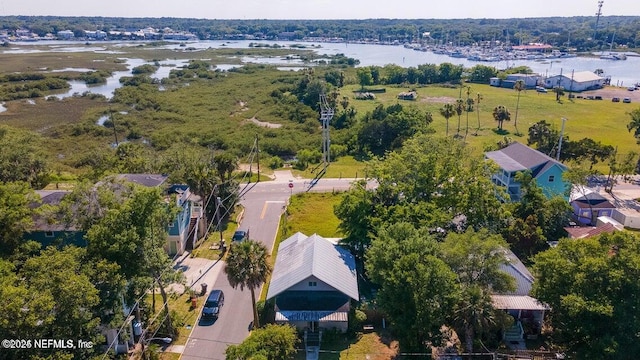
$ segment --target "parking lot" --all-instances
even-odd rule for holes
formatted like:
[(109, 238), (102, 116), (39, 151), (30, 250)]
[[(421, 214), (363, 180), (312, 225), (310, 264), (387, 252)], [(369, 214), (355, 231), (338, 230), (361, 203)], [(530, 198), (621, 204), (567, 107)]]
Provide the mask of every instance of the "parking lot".
[[(605, 88), (596, 90), (586, 91), (580, 93), (574, 94), (577, 96), (582, 96), (584, 99), (588, 96), (593, 96), (594, 98), (597, 96), (601, 96), (603, 101), (612, 101), (612, 98), (616, 97), (620, 99), (620, 103), (622, 104), (624, 98), (628, 98), (631, 100), (631, 104), (635, 103), (640, 104), (640, 90), (630, 91), (625, 87), (605, 87)], [(578, 98), (576, 101), (583, 100)]]

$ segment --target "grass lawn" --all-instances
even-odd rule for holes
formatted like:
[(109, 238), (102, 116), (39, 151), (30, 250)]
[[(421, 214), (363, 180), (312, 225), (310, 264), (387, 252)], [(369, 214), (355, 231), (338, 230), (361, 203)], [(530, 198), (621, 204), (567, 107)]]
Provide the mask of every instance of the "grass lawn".
[[(221, 257), (221, 252), (218, 248), (218, 244), (220, 243), (220, 233), (215, 230), (215, 224), (213, 224), (207, 238), (203, 243), (199, 245), (197, 249), (193, 250), (191, 256), (196, 257), (204, 258), (212, 260), (217, 260)], [(228, 246), (231, 242), (231, 238), (238, 227), (238, 216), (242, 210), (241, 206), (236, 206), (233, 213), (229, 216), (229, 220), (227, 222), (223, 222), (222, 226), (223, 230), (222, 237), (224, 239), (228, 250)]]
[(287, 215), (285, 228), (282, 238), (285, 239), (297, 232), (301, 232), (309, 236), (315, 233), (324, 237), (341, 237), (343, 234), (338, 228), (340, 221), (333, 213), (333, 207), (340, 203), (342, 196), (341, 194), (324, 193), (302, 193), (293, 196), (287, 209)]
[[(357, 160), (350, 156), (339, 157), (335, 162), (331, 162), (324, 177), (331, 178), (349, 178), (364, 177), (364, 173), (365, 163)], [(292, 172), (295, 176), (299, 176), (311, 179), (315, 177), (317, 172), (313, 173), (312, 171), (315, 166), (310, 166), (307, 170), (303, 171), (296, 170), (292, 170)]]
[[(493, 146), (505, 136), (526, 144), (528, 127), (541, 120), (545, 120), (560, 132), (562, 122), (562, 118), (566, 118), (565, 133), (571, 140), (579, 140), (587, 137), (607, 145), (617, 146), (619, 155), (639, 150), (635, 140), (625, 127), (630, 120), (628, 113), (637, 107), (622, 106), (607, 99), (600, 101), (581, 99), (568, 99), (566, 95), (557, 103), (553, 93), (539, 93), (533, 90), (521, 91), (518, 114), (517, 126), (521, 136), (516, 135), (515, 113), (518, 93), (511, 89), (499, 88), (481, 84), (468, 84), (471, 88), (471, 97), (475, 98), (478, 93), (482, 95), (479, 112), (480, 128), (477, 136), (473, 135), (478, 127), (478, 112), (469, 112), (469, 131), (465, 140), (479, 155), (489, 146)], [(410, 87), (401, 87), (385, 86), (387, 92), (376, 94), (376, 100), (351, 100), (352, 104), (357, 108), (358, 115), (371, 111), (381, 104), (387, 106), (398, 103), (408, 106), (416, 106), (433, 114), (433, 121), (431, 125), (437, 134), (445, 134), (447, 126), (444, 118), (439, 113), (439, 109), (446, 103), (453, 103), (460, 95), (460, 89), (434, 85), (415, 88), (419, 95), (417, 101), (405, 101), (396, 99), (397, 93), (408, 90)], [(493, 108), (502, 104), (511, 112), (511, 121), (505, 122), (503, 127), (507, 134), (501, 135), (496, 133), (497, 124), (492, 115)], [(458, 116), (449, 119), (449, 136), (456, 134), (458, 129)], [(460, 119), (460, 135), (466, 135), (467, 113), (463, 113)], [(360, 89), (359, 85), (344, 86), (341, 92), (345, 94), (351, 94), (353, 90)], [(462, 97), (467, 98), (463, 91)]]
[(160, 360), (179, 360), (181, 356), (181, 354), (179, 353), (163, 352), (161, 353), (160, 354)]
[[(392, 340), (386, 335), (375, 332), (363, 334), (359, 333), (354, 337), (346, 336), (336, 336), (335, 338), (323, 339), (321, 346), (319, 360), (359, 360), (363, 359), (376, 360), (385, 360), (392, 359), (397, 355), (398, 349), (398, 342)], [(299, 351), (295, 358), (297, 360), (304, 360), (305, 356), (304, 351)]]
[[(204, 300), (201, 296), (198, 296), (197, 308), (193, 309), (191, 306), (190, 294), (186, 293), (181, 295), (176, 293), (169, 294), (169, 307), (170, 311), (175, 311), (177, 314), (178, 323), (174, 323), (174, 326), (178, 327), (178, 337), (173, 339), (172, 345), (184, 345), (186, 342), (193, 326), (194, 326), (197, 320), (200, 308)], [(154, 314), (156, 314), (162, 310), (163, 301), (161, 296), (157, 291), (155, 295), (156, 301), (156, 306)], [(148, 295), (147, 303), (151, 306), (152, 295)], [(157, 319), (160, 320), (161, 316)]]

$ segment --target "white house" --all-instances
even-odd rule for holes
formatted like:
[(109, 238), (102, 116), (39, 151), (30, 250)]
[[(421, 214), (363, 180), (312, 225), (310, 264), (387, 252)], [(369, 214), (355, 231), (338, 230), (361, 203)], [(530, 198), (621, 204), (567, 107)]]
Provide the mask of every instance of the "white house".
[(275, 299), (276, 323), (288, 323), (299, 329), (305, 329), (313, 332), (323, 328), (346, 331), (348, 326), (348, 317), (351, 299), (359, 301), (357, 277), (354, 258), (347, 250), (316, 234), (309, 237), (299, 232), (280, 243), (266, 299)]
[(61, 30), (63, 31), (58, 31), (57, 34), (58, 39), (62, 40), (66, 40), (73, 39), (74, 37), (74, 32), (70, 30)]
[(495, 309), (504, 311), (513, 317), (514, 321), (514, 325), (510, 328), (504, 330), (503, 337), (508, 341), (522, 341), (525, 335), (537, 335), (541, 330), (545, 312), (550, 308), (529, 295), (534, 281), (534, 277), (515, 254), (509, 250), (505, 248), (504, 253), (509, 263), (501, 265), (501, 270), (514, 278), (516, 286), (514, 291), (498, 294), (491, 294), (492, 304)]
[(515, 82), (520, 80), (524, 82), (524, 84), (527, 89), (531, 89), (535, 88), (539, 84), (541, 76), (534, 74), (511, 74), (506, 77), (505, 82), (513, 83), (512, 88)]
[(589, 90), (602, 88), (605, 85), (606, 79), (590, 71), (582, 71), (578, 72), (564, 73), (561, 75), (549, 76), (545, 81), (545, 87), (552, 88), (559, 86), (563, 87), (566, 91), (579, 92)]

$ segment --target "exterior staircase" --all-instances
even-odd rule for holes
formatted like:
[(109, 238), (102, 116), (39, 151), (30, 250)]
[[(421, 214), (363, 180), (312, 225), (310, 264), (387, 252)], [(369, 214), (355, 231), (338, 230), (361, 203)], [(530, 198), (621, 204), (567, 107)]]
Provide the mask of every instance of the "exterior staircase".
[(523, 336), (524, 332), (521, 324), (518, 320), (514, 325), (504, 330), (504, 335), (503, 333), (504, 340), (508, 342), (515, 341), (523, 341)]
[(304, 336), (306, 360), (317, 360), (319, 357), (319, 353), (322, 335), (322, 331), (317, 331), (313, 332), (305, 330)]
[(188, 236), (188, 237), (185, 242), (186, 242), (186, 250), (193, 250), (195, 242), (197, 241), (197, 231), (196, 226), (197, 228), (198, 218), (196, 217), (191, 217), (190, 220), (187, 230), (186, 236)]

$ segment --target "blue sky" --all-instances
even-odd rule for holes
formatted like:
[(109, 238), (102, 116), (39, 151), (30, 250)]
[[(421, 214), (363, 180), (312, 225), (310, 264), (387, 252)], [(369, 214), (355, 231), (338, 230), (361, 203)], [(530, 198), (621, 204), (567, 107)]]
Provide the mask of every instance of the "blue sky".
[[(565, 16), (594, 16), (597, 11), (598, 0), (528, 0), (524, 1), (504, 0), (462, 0), (446, 1), (412, 0), (393, 1), (385, 0), (219, 0), (109, 0), (105, 1), (67, 0), (0, 0), (0, 15), (46, 15), (69, 16), (148, 17), (167, 17), (225, 19), (359, 19), (382, 18), (507, 18)], [(640, 0), (604, 0), (602, 11), (603, 15), (640, 15)]]

